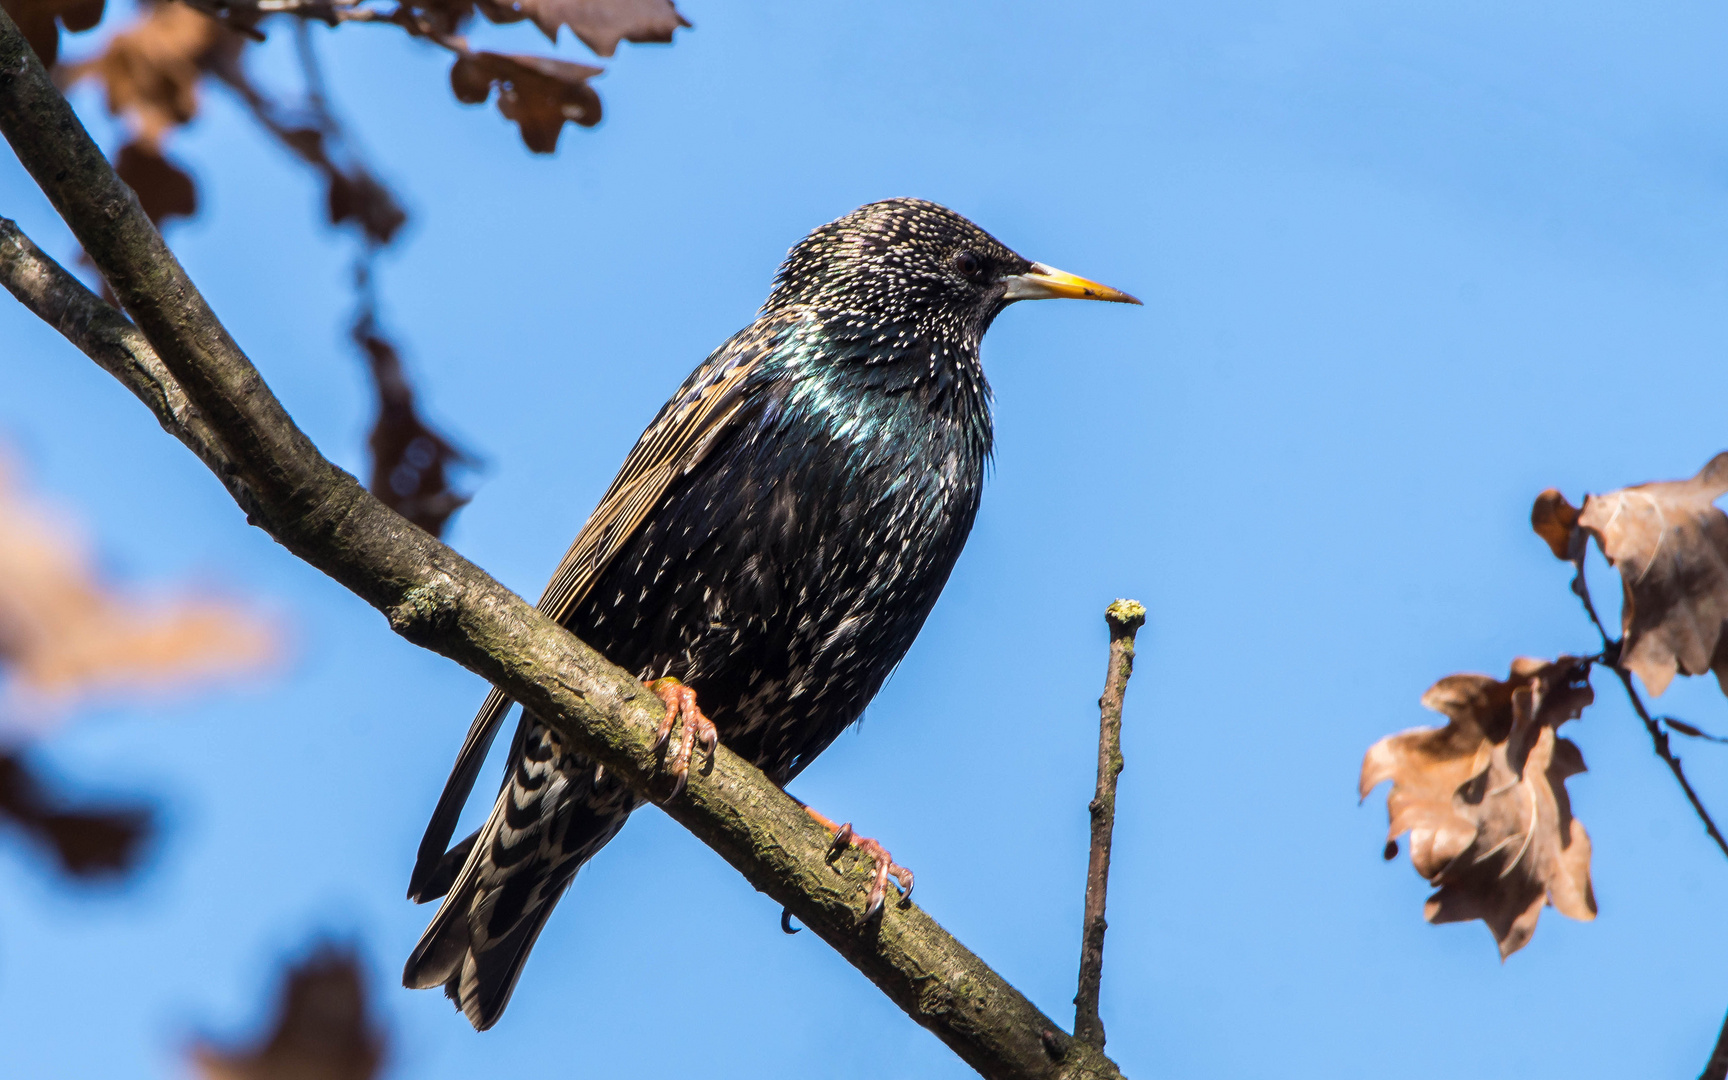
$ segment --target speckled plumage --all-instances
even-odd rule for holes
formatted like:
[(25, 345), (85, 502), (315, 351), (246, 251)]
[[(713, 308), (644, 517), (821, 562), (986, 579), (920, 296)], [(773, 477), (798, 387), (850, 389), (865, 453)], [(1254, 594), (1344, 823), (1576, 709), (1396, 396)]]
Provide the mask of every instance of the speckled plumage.
[[(892, 199), (872, 204), (815, 231), (791, 251), (758, 318), (699, 365), (650, 425), (547, 590), (540, 606), (608, 657), (646, 680), (671, 675), (691, 686), (726, 744), (784, 785), (857, 719), (912, 642), (937, 598), (974, 522), (992, 441), (990, 394), (979, 360), (979, 340), (1008, 300), (1002, 281), (1034, 267), (965, 219), (933, 203)], [(614, 836), (636, 804), (636, 797), (528, 715), (518, 724), (508, 777), (483, 830), (446, 855), (444, 849), (506, 703), (495, 691), (477, 719), (427, 834), (409, 895), (421, 901), (449, 893), (404, 973), (408, 986), (444, 986), (479, 1029), (501, 1013), (539, 928), (581, 864)]]

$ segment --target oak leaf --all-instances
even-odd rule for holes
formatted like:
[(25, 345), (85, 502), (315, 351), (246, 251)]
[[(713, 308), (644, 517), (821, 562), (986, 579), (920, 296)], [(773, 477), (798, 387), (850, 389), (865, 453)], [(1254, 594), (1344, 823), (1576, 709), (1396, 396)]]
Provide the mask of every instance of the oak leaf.
[(222, 1049), (204, 1042), (193, 1049), (193, 1063), (204, 1080), (370, 1080), (380, 1072), (387, 1041), (371, 1015), (366, 985), (359, 959), (349, 950), (325, 945), (288, 971), (272, 1031), (252, 1049)]
[(214, 677), (253, 673), (279, 653), (276, 628), (257, 614), (232, 603), (191, 594), (147, 600), (117, 592), (98, 577), (76, 529), (26, 496), (0, 467), (0, 675), (7, 693), (0, 701), (13, 714), (54, 714), (78, 699), (92, 695), (167, 690)]
[(1503, 959), (1529, 942), (1545, 903), (1578, 920), (1592, 920), (1596, 911), (1589, 875), (1590, 843), (1583, 826), (1572, 817), (1564, 780), (1586, 770), (1580, 751), (1556, 729), (1592, 703), (1588, 660), (1564, 656), (1553, 663), (1520, 657), (1506, 680), (1471, 674), (1452, 675), (1437, 682), (1423, 695), (1422, 704), (1450, 718), (1444, 727), (1414, 729), (1381, 739), (1365, 754), (1359, 788), (1362, 798), (1385, 779), (1394, 783), (1388, 797), (1388, 853), (1407, 831), (1412, 865), (1437, 888), (1425, 905), (1424, 916), (1433, 924), (1481, 918), (1493, 933)]
[(1577, 519), (1577, 527), (1595, 539), (1607, 560), (1620, 571), (1623, 586), (1621, 666), (1637, 674), (1654, 695), (1662, 695), (1677, 672), (1691, 676), (1713, 670), (1724, 693), (1728, 693), (1728, 635), (1723, 632), (1728, 616), (1728, 516), (1713, 503), (1728, 492), (1728, 452), (1722, 452), (1689, 480), (1648, 483), (1587, 497)]
[(115, 34), (100, 54), (67, 68), (68, 84), (92, 78), (103, 85), (110, 114), (129, 116), (139, 140), (154, 147), (171, 128), (188, 123), (198, 111), (197, 83), (223, 50), (237, 49), (243, 40), (207, 16), (181, 3), (165, 3), (145, 8), (144, 14), (130, 27)]
[(602, 112), (599, 96), (586, 81), (603, 72), (600, 68), (536, 56), (482, 51), (461, 54), (452, 67), (450, 78), (455, 97), (467, 104), (484, 103), (494, 85), (498, 91), (497, 107), (505, 117), (517, 123), (524, 142), (535, 153), (553, 153), (565, 120), (590, 128), (599, 122)]
[(509, 22), (524, 18), (531, 19), (551, 41), (556, 42), (558, 27), (567, 25), (597, 56), (612, 57), (620, 40), (638, 43), (669, 43), (677, 29), (690, 26), (670, 0), (491, 0), (480, 8), (493, 22)]

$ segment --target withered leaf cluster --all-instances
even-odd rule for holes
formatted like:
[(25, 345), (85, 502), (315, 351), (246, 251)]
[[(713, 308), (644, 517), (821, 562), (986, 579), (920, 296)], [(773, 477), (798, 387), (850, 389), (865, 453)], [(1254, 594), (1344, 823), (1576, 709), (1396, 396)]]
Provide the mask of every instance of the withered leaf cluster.
[[(565, 122), (591, 128), (602, 119), (602, 103), (588, 81), (603, 72), (602, 68), (539, 56), (470, 50), (459, 38), (434, 31), (430, 34), (458, 54), (449, 76), (453, 92), (465, 104), (482, 104), (496, 91), (498, 111), (517, 124), (525, 144), (535, 153), (553, 153)], [(559, 29), (566, 26), (598, 56), (611, 58), (620, 42), (668, 43), (678, 28), (690, 26), (670, 0), (444, 0), (427, 4), (427, 24), (457, 30), (476, 10), (490, 22), (506, 24), (530, 19), (555, 43)]]
[(6, 690), (0, 701), (15, 724), (18, 716), (58, 714), (83, 697), (171, 690), (214, 678), (253, 674), (268, 665), (279, 654), (278, 633), (268, 620), (238, 604), (185, 592), (151, 599), (117, 592), (96, 574), (78, 531), (30, 498), (0, 467), (0, 677)]
[(1545, 903), (1575, 919), (1592, 920), (1596, 911), (1590, 880), (1590, 841), (1582, 825), (1572, 817), (1564, 780), (1586, 770), (1580, 751), (1556, 730), (1592, 702), (1588, 660), (1563, 656), (1555, 662), (1517, 659), (1505, 681), (1474, 674), (1449, 675), (1423, 694), (1422, 704), (1449, 717), (1445, 727), (1414, 729), (1379, 740), (1364, 756), (1359, 790), (1364, 799), (1381, 781), (1393, 781), (1388, 798), (1388, 854), (1399, 836), (1408, 832), (1411, 863), (1436, 889), (1424, 906), (1427, 921), (1441, 923), (1481, 919), (1493, 933), (1503, 958), (1528, 944)]
[[(232, 90), (261, 127), (324, 181), (329, 223), (354, 226), (363, 237), (368, 255), (394, 240), (408, 218), (394, 194), (353, 152), (345, 133), (316, 90), (321, 80), (310, 66), (308, 101), (290, 107), (263, 90), (247, 75), (242, 59), (246, 38), (184, 3), (146, 4), (134, 24), (116, 34), (101, 53), (61, 71), (66, 84), (93, 79), (103, 87), (110, 112), (125, 117), (135, 136), (116, 155), (116, 173), (134, 189), (145, 212), (159, 225), (172, 217), (196, 214), (198, 199), (193, 178), (163, 155), (161, 145), (172, 131), (196, 118), (203, 80), (210, 78)], [(466, 458), (420, 419), (394, 347), (377, 331), (370, 290), (365, 290), (357, 337), (378, 385), (380, 410), (369, 442), (374, 454), (374, 494), (436, 534), (467, 498), (446, 486), (447, 467)], [(517, 94), (516, 86), (537, 75), (533, 64), (557, 73), (560, 62), (519, 57), (528, 76), (514, 75), (508, 65), (493, 65), (508, 75), (501, 91), (534, 138), (554, 140), (566, 116), (529, 115), (543, 94)], [(598, 116), (598, 99), (582, 84), (574, 92)], [(579, 69), (577, 82), (599, 69), (560, 65)], [(483, 101), (490, 83), (479, 90)]]
[(1539, 495), (1532, 513), (1532, 525), (1559, 558), (1581, 564), (1586, 537), (1594, 539), (1605, 557), (1619, 571), (1623, 584), (1622, 635), (1618, 663), (1638, 675), (1653, 695), (1662, 695), (1676, 674), (1695, 676), (1713, 670), (1724, 693), (1728, 694), (1728, 565), (1728, 516), (1713, 504), (1728, 491), (1728, 452), (1719, 453), (1689, 480), (1647, 483), (1585, 498), (1582, 508), (1573, 508), (1560, 493), (1551, 489)]
[(224, 1048), (206, 1042), (193, 1047), (192, 1060), (198, 1074), (205, 1080), (370, 1080), (379, 1074), (386, 1052), (386, 1038), (371, 1014), (366, 980), (358, 957), (349, 949), (325, 945), (287, 972), (272, 1029), (256, 1046)]
[[(1633, 691), (1628, 672), (1637, 675), (1654, 695), (1661, 695), (1676, 676), (1714, 672), (1725, 695), (1728, 686), (1728, 516), (1714, 504), (1728, 492), (1728, 452), (1722, 452), (1688, 480), (1647, 483), (1588, 497), (1576, 508), (1558, 490), (1544, 490), (1534, 502), (1530, 524), (1556, 557), (1574, 565), (1574, 587), (1593, 620), (1597, 619), (1583, 574), (1586, 549), (1591, 538), (1620, 574), (1623, 588), (1622, 637), (1615, 643), (1597, 621), (1606, 647), (1598, 657), (1516, 661), (1506, 681), (1479, 675), (1452, 675), (1429, 688), (1422, 703), (1450, 717), (1446, 727), (1412, 730), (1380, 740), (1365, 756), (1360, 784), (1361, 796), (1390, 778), (1388, 859), (1396, 854), (1396, 837), (1409, 832), (1411, 862), (1437, 888), (1425, 910), (1432, 922), (1482, 918), (1494, 933), (1503, 958), (1528, 942), (1545, 901), (1573, 918), (1590, 919), (1596, 913), (1589, 880), (1590, 843), (1582, 826), (1572, 818), (1563, 781), (1585, 769), (1580, 751), (1555, 731), (1594, 700), (1587, 678), (1592, 663), (1607, 662), (1619, 673), (1661, 756), (1672, 770), (1714, 840), (1728, 848), (1667, 746), (1666, 738)], [(1683, 720), (1659, 718), (1671, 730), (1698, 738), (1717, 739)]]
[(133, 136), (116, 157), (116, 171), (138, 195), (142, 208), (159, 225), (173, 216), (188, 216), (196, 212), (197, 196), (192, 176), (165, 156), (163, 145), (168, 133), (192, 120), (198, 113), (201, 80), (215, 65), (236, 55), (243, 41), (207, 17), (177, 2), (145, 6), (133, 24), (115, 34), (101, 52), (58, 73), (65, 86), (92, 79), (103, 88), (109, 113), (126, 118)]
[(53, 856), (61, 869), (73, 877), (87, 879), (120, 877), (135, 867), (144, 843), (153, 829), (153, 812), (144, 805), (80, 805), (52, 791), (50, 784), (31, 767), (20, 753), (0, 751), (0, 821), (18, 830)]

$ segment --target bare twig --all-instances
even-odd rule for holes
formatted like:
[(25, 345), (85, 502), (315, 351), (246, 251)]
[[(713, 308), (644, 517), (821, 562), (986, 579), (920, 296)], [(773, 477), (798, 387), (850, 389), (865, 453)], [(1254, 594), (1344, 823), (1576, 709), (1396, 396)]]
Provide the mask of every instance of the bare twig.
[(1662, 715), (1654, 718), (1674, 733), (1687, 737), (1720, 744), (1728, 744), (1728, 737), (1714, 735), (1701, 729), (1694, 725), (1670, 716)]
[[(102, 272), (145, 340), (148, 357), (129, 350), (116, 324), (126, 321), (39, 252), (10, 222), (0, 222), (0, 280), (128, 385), (219, 476), (253, 523), (382, 612), (398, 634), (472, 669), (553, 727), (568, 746), (596, 760), (686, 827), (879, 986), (896, 1004), (986, 1077), (1043, 1080), (1118, 1077), (1116, 1066), (1089, 1045), (1076, 1043), (1057, 1058), (1048, 1048), (1057, 1025), (914, 905), (893, 905), (861, 927), (857, 918), (872, 882), (872, 860), (852, 850), (828, 863), (829, 835), (765, 775), (721, 745), (708, 770), (693, 772), (683, 793), (671, 797), (653, 745), (664, 705), (647, 689), (452, 550), (389, 509), (323, 456), (290, 417), (213, 312), (57, 90), (8, 15), (0, 8), (0, 130)], [(81, 329), (100, 324), (115, 333), (90, 335)]]
[(367, 258), (376, 247), (390, 243), (408, 218), (394, 195), (354, 151), (353, 142), (329, 107), (306, 27), (299, 23), (299, 56), (307, 86), (306, 100), (300, 108), (287, 107), (260, 89), (246, 74), (239, 53), (217, 55), (212, 62), (211, 73), (237, 96), (259, 125), (305, 165), (317, 173), (325, 182), (330, 221), (334, 226), (352, 221), (360, 230), (367, 245)]
[(1122, 708), (1126, 687), (1132, 673), (1136, 632), (1145, 623), (1146, 608), (1136, 601), (1119, 599), (1109, 606), (1105, 616), (1111, 633), (1106, 683), (1100, 701), (1100, 730), (1096, 793), (1089, 806), (1091, 821), (1091, 840), (1084, 910), (1074, 1037), (1101, 1051), (1105, 1044), (1105, 1032), (1099, 1012), (1104, 940), (1107, 927), (1105, 915), (1118, 777), (1124, 767), (1121, 745)]
[(1655, 751), (1671, 771), (1709, 835), (1724, 855), (1728, 857), (1728, 843), (1685, 775), (1680, 759), (1671, 750), (1668, 733), (1657, 720), (1651, 716), (1634, 685), (1631, 672), (1620, 663), (1621, 641), (1612, 638), (1598, 614), (1592, 601), (1584, 570), (1583, 533), (1578, 532), (1572, 560), (1575, 572), (1570, 588), (1580, 599), (1590, 620), (1598, 631), (1603, 644), (1602, 660), (1618, 677), (1636, 714), (1643, 723), (1652, 741)]

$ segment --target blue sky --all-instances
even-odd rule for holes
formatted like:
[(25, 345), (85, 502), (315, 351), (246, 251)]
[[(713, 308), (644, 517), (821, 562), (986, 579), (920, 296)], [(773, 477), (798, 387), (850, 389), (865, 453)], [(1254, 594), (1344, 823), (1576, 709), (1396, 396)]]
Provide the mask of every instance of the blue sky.
[[(1428, 927), (1408, 861), (1382, 863), (1383, 791), (1356, 805), (1359, 756), (1381, 734), (1435, 720), (1416, 700), (1440, 676), (1593, 647), (1564, 573), (1526, 524), (1531, 498), (1689, 475), (1728, 442), (1728, 271), (1728, 18), (1717, 5), (1263, 3), (1159, 4), (688, 3), (675, 46), (623, 48), (600, 83), (608, 118), (595, 132), (567, 130), (555, 159), (531, 158), (497, 112), (450, 99), (445, 54), (364, 25), (318, 34), (338, 104), (415, 218), (380, 274), (383, 302), (434, 419), (487, 462), (448, 539), (512, 587), (534, 596), (643, 424), (686, 371), (752, 315), (784, 250), (810, 228), (876, 197), (923, 195), (965, 212), (1023, 254), (1136, 292), (1146, 308), (1023, 304), (1000, 318), (984, 347), (997, 398), (997, 463), (971, 543), (924, 633), (864, 721), (793, 785), (797, 796), (879, 838), (918, 873), (920, 903), (1054, 1017), (1071, 1017), (1106, 602), (1127, 594), (1151, 609), (1129, 702), (1103, 1000), (1111, 1052), (1131, 1077), (1687, 1076), (1701, 1068), (1728, 1002), (1727, 863), (1705, 838), (1609, 678), (1573, 736), (1591, 768), (1568, 787), (1594, 843), (1599, 919), (1584, 926), (1547, 911), (1531, 946), (1502, 965), (1482, 925)], [(86, 517), (109, 571), (130, 582), (199, 581), (282, 611), (296, 646), (282, 678), (174, 708), (104, 709), (64, 728), (42, 746), (43, 759), (77, 786), (158, 797), (169, 827), (142, 879), (120, 894), (71, 892), (0, 840), (0, 1066), (8, 1075), (172, 1077), (196, 1032), (239, 1036), (259, 1024), (275, 964), (319, 931), (360, 943), (394, 1032), (393, 1077), (534, 1074), (966, 1077), (967, 1069), (812, 936), (782, 937), (776, 908), (678, 827), (648, 809), (582, 875), (549, 924), (503, 1022), (478, 1036), (437, 995), (394, 989), (401, 962), (431, 913), (401, 900), (418, 835), (483, 687), (476, 678), (393, 637), (376, 614), (248, 527), (217, 483), (120, 388), (18, 307), (1, 303), (0, 432), (45, 491)], [(298, 420), (338, 463), (360, 470), (369, 393), (346, 340), (348, 239), (314, 228), (316, 187), (216, 93), (172, 150), (198, 170), (207, 211), (170, 237), (191, 273)], [(0, 154), (0, 209), (61, 257), (70, 239), (15, 162)], [(1661, 709), (1728, 731), (1728, 703), (1696, 679), (1661, 698)], [(1682, 747), (1704, 797), (1728, 815), (1728, 750)], [(290, 39), (283, 32), (253, 59), (265, 78), (292, 77)], [(480, 35), (496, 47), (537, 51), (544, 42), (523, 25)], [(116, 136), (88, 91), (75, 102), (109, 146)]]

